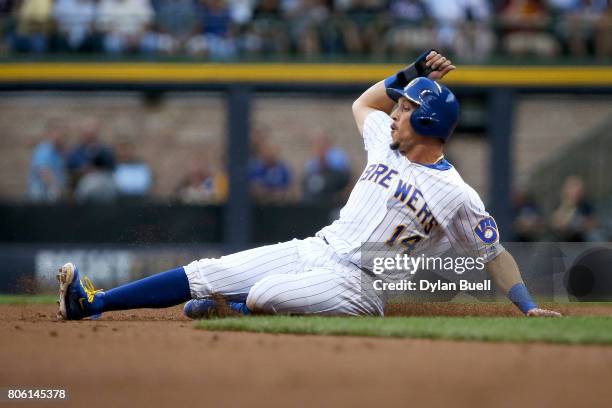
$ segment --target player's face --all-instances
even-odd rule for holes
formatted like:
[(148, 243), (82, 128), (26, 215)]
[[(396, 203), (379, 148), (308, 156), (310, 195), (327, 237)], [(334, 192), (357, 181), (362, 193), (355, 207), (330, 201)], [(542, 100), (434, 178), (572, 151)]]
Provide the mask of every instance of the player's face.
[(394, 143), (398, 141), (399, 145), (398, 150), (402, 153), (407, 153), (417, 141), (417, 136), (410, 123), (410, 117), (412, 113), (417, 106), (406, 98), (402, 97), (398, 101), (397, 105), (391, 114), (393, 121), (391, 128), (391, 136)]

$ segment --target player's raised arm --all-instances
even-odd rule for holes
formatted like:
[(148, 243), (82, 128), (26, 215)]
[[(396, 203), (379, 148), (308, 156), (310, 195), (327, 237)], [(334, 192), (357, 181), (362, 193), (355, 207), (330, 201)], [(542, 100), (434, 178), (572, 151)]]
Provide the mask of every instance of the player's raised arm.
[(452, 62), (441, 54), (434, 50), (423, 52), (413, 63), (403, 70), (384, 80), (378, 82), (366, 90), (352, 105), (353, 114), (360, 133), (363, 131), (363, 124), (369, 113), (377, 110), (390, 114), (397, 100), (397, 96), (393, 94), (387, 94), (387, 89), (403, 89), (409, 82), (418, 77), (425, 76), (431, 79), (436, 80), (443, 78), (449, 72), (457, 68), (452, 63)]

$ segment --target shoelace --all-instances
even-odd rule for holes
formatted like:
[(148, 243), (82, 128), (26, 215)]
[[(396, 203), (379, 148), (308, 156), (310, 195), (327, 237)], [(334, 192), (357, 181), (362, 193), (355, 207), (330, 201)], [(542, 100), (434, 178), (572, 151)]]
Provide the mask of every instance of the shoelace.
[(104, 290), (100, 289), (95, 289), (95, 288), (91, 280), (87, 277), (83, 277), (82, 281), (81, 279), (81, 284), (84, 288), (85, 292), (87, 296), (88, 303), (92, 303), (96, 294), (101, 292)]

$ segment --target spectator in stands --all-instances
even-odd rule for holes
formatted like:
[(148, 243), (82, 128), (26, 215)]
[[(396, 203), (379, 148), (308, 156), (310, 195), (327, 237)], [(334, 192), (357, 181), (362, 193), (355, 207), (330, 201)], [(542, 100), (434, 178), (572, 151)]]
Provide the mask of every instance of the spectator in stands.
[(607, 9), (602, 18), (598, 24), (597, 38), (595, 46), (596, 50), (596, 56), (600, 58), (612, 58), (612, 5), (609, 0)]
[(153, 182), (153, 178), (151, 170), (147, 163), (146, 163), (136, 155), (136, 151), (134, 143), (126, 137), (122, 137), (117, 145), (117, 164), (114, 171), (114, 179), (120, 195), (126, 197), (145, 197), (150, 193)]
[(64, 158), (64, 148), (65, 128), (55, 121), (51, 121), (47, 124), (43, 140), (35, 148), (32, 155), (29, 178), (28, 195), (30, 200), (38, 202), (54, 202), (60, 200), (65, 192), (66, 184), (66, 176)]
[(105, 156), (104, 163), (113, 168), (115, 163), (114, 152), (110, 147), (99, 142), (99, 123), (96, 119), (90, 118), (84, 121), (80, 128), (80, 139), (77, 145), (69, 153), (67, 159), (67, 166), (71, 179), (71, 184), (75, 185), (78, 180), (83, 174), (88, 167), (92, 164), (95, 157)]
[(492, 12), (489, 2), (485, 0), (438, 0), (425, 2), (429, 8), (429, 12), (436, 24), (437, 30), (437, 44), (441, 49), (449, 51), (458, 56), (467, 60), (480, 60), (489, 56), (494, 47), (495, 39), (491, 26)]
[(228, 59), (236, 56), (237, 52), (236, 40), (234, 35), (231, 17), (229, 8), (224, 0), (199, 0), (197, 10), (197, 17), (199, 25), (199, 34), (190, 40), (187, 45), (187, 49), (190, 54), (201, 55), (207, 55), (214, 59)]
[(386, 35), (384, 43), (384, 48), (385, 54), (391, 53), (393, 56), (401, 57), (418, 54), (424, 49), (431, 48), (435, 45), (433, 28), (430, 22), (430, 18), (428, 10), (420, 0), (392, 0), (389, 2), (390, 28)]
[(525, 191), (519, 191), (514, 195), (513, 206), (514, 219), (513, 224), (513, 230), (516, 242), (535, 242), (541, 239), (545, 225), (541, 210), (531, 195)]
[(154, 17), (154, 12), (149, 0), (99, 0), (98, 13), (96, 21), (97, 29), (104, 34), (104, 48), (108, 53), (115, 54), (140, 51), (149, 52), (155, 51), (156, 42), (155, 36), (151, 37), (151, 27)]
[(216, 204), (226, 202), (228, 195), (228, 190), (229, 186), (226, 174), (220, 171), (214, 171), (202, 165), (201, 158), (191, 162), (187, 173), (176, 189), (176, 195), (181, 202), (187, 204)]
[(100, 203), (105, 204), (115, 202), (119, 196), (119, 191), (115, 182), (113, 175), (114, 162), (110, 160), (109, 156), (100, 151), (93, 158), (92, 162), (87, 168), (84, 175), (77, 184), (74, 196), (76, 201), (80, 203)]
[(258, 156), (252, 159), (249, 168), (249, 177), (252, 196), (259, 202), (281, 202), (290, 199), (290, 189), (292, 180), (289, 166), (281, 160), (278, 150), (272, 143), (263, 143), (258, 148)]
[(564, 183), (561, 191), (560, 204), (554, 212), (552, 218), (552, 228), (558, 239), (563, 242), (581, 242), (593, 240), (594, 236), (596, 223), (594, 207), (585, 194), (584, 181), (576, 175), (567, 177)]
[(380, 53), (383, 47), (384, 32), (387, 26), (384, 19), (387, 3), (385, 0), (345, 0), (337, 2), (336, 7), (337, 12), (341, 19), (342, 37), (347, 51), (352, 54), (368, 54), (370, 55)]
[(287, 11), (290, 24), (290, 29), (292, 41), (296, 46), (297, 52), (305, 58), (316, 57), (321, 54), (321, 49), (320, 32), (324, 22), (328, 19), (330, 12), (328, 6), (324, 0), (304, 0), (302, 1), (295, 1), (294, 7)]
[(250, 141), (250, 159), (253, 160), (260, 156), (261, 149), (269, 142), (269, 129), (265, 128), (261, 126), (257, 126), (251, 130)]
[(15, 37), (13, 47), (17, 52), (36, 53), (43, 53), (47, 51), (49, 45), (48, 40), (52, 27), (52, 14), (53, 0), (23, 0), (17, 14), (17, 32)]
[(261, 0), (257, 2), (253, 11), (253, 18), (252, 22), (244, 34), (242, 48), (247, 54), (269, 55), (288, 54), (290, 47), (290, 41), (286, 24), (283, 20), (283, 14), (280, 5), (280, 0)]
[(307, 161), (305, 165), (304, 177), (302, 185), (303, 193), (303, 200), (310, 202), (324, 202), (335, 203), (343, 200), (342, 194), (349, 183), (351, 175), (349, 161), (347, 154), (340, 147), (333, 146), (328, 136), (324, 132), (319, 132), (313, 136), (311, 141), (312, 151), (312, 155)]
[(95, 0), (57, 0), (54, 6), (53, 13), (59, 33), (63, 38), (67, 46), (68, 50), (80, 52), (87, 51), (93, 51), (98, 49), (97, 40), (94, 29), (97, 6)]
[(197, 31), (196, 9), (193, 0), (168, 0), (160, 3), (157, 10), (156, 17), (156, 22), (159, 33), (158, 41), (159, 41), (158, 49), (169, 54), (174, 54), (185, 49), (186, 44)]
[(598, 56), (609, 56), (610, 50), (610, 36), (612, 36), (608, 11), (610, 7), (607, 0), (549, 0), (550, 4), (559, 15), (556, 31), (558, 36), (572, 56), (586, 56), (590, 45), (593, 49), (593, 52)]
[(256, 0), (234, 0), (228, 3), (231, 18), (234, 23), (241, 26), (246, 24), (250, 22), (253, 16), (254, 9)]
[(560, 48), (558, 42), (555, 37), (551, 34), (550, 29), (552, 22), (550, 10), (544, 5), (542, 0), (509, 0), (506, 6), (502, 9), (500, 14), (503, 34), (502, 40), (504, 51), (513, 56), (524, 56), (529, 54), (541, 57), (551, 57), (559, 54)]
[(14, 32), (15, 19), (17, 0), (0, 0), (0, 55), (6, 54), (9, 50), (9, 46), (13, 43), (15, 33)]

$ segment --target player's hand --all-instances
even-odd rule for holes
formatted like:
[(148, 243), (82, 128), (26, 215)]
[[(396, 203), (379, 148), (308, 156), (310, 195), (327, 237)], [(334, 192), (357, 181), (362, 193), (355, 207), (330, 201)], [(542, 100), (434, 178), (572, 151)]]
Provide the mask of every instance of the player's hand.
[(431, 67), (434, 71), (427, 76), (429, 79), (436, 80), (443, 78), (446, 74), (456, 69), (456, 66), (452, 65), (452, 61), (448, 59), (441, 54), (435, 51), (432, 51), (427, 55), (425, 64), (427, 67)]
[(558, 312), (544, 309), (536, 308), (532, 309), (527, 312), (527, 317), (562, 317), (562, 314)]

